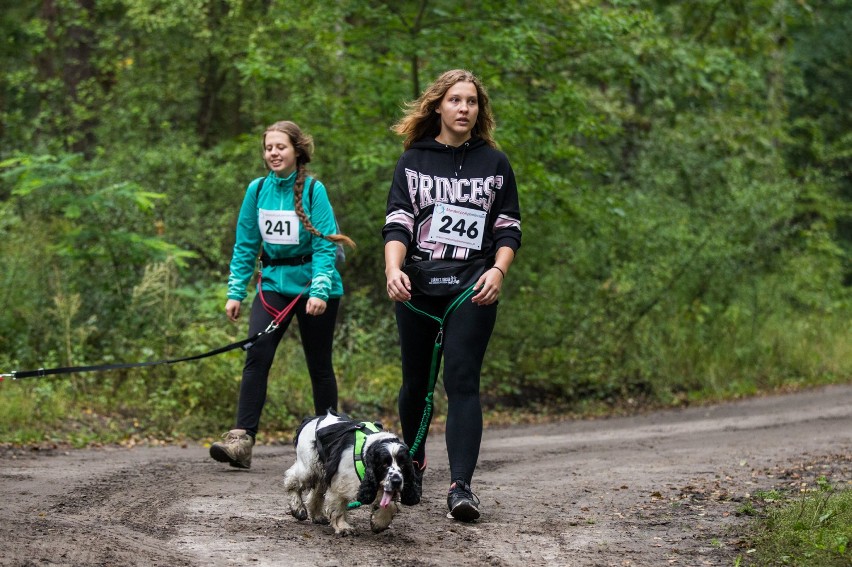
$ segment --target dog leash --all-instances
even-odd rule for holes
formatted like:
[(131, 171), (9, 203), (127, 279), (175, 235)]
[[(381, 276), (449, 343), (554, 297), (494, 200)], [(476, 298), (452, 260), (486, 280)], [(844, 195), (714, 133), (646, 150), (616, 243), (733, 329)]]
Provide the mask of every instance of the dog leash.
[[(474, 284), (457, 296), (447, 308), (441, 318), (419, 309), (409, 302), (402, 302), (405, 306), (414, 312), (432, 319), (438, 323), (439, 327), (433, 348), (428, 389), (424, 413), (415, 440), (408, 453), (413, 456), (422, 442), (429, 428), (433, 411), (433, 397), (439, 369), (443, 342), (444, 326), (448, 318), (460, 305), (475, 293)], [(347, 505), (347, 509), (355, 509), (361, 507), (362, 503), (354, 500)]]
[(200, 359), (224, 353), (239, 348), (247, 351), (262, 337), (277, 330), (283, 320), (292, 310), (305, 291), (310, 285), (310, 281), (303, 289), (285, 308), (279, 311), (274, 309), (263, 300), (259, 275), (258, 290), (265, 309), (273, 318), (267, 328), (253, 336), (201, 354), (172, 359), (166, 359), (154, 361), (100, 365), (61, 367), (23, 371), (14, 371), (7, 373), (0, 373), (0, 382), (8, 377), (14, 380), (52, 375), (76, 373), (156, 366), (166, 364), (172, 364)]
[(458, 295), (447, 308), (441, 318), (419, 309), (407, 301), (402, 304), (414, 312), (432, 319), (438, 323), (439, 329), (433, 347), (429, 383), (425, 400), (426, 404), (421, 422), (416, 438), (409, 451), (410, 455), (414, 455), (428, 432), (433, 412), (433, 397), (440, 365), (443, 346), (444, 327), (448, 318), (460, 305), (474, 294), (475, 283)]
[(262, 274), (263, 264), (260, 258), (258, 260), (258, 270), (257, 293), (260, 300), (265, 311), (274, 318), (267, 330), (271, 332), (278, 328), (283, 319), (288, 315), (305, 292), (311, 286), (311, 280), (306, 284), (295, 298), (282, 310), (278, 310), (266, 302), (262, 290)]
[(15, 371), (0, 374), (0, 381), (7, 377), (13, 380), (35, 377), (44, 377), (50, 375), (77, 373), (144, 367), (171, 364), (205, 358), (240, 348), (247, 351), (257, 340), (271, 330), (266, 330), (246, 339), (201, 354), (173, 359), (166, 359), (154, 361), (100, 365), (81, 366), (61, 367), (23, 371)]

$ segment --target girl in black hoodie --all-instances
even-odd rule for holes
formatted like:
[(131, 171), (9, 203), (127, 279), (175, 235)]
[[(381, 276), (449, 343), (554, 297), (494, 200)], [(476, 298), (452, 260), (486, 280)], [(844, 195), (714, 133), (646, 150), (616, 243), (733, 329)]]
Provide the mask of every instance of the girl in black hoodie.
[[(479, 453), (483, 427), (480, 397), (480, 374), (485, 352), (496, 320), (498, 300), (504, 280), (521, 242), (520, 212), (514, 174), (508, 160), (493, 141), (494, 122), (487, 93), (478, 78), (465, 69), (444, 72), (409, 108), (394, 130), (405, 137), (404, 152), (398, 162), (388, 197), (386, 223), (383, 229), (388, 297), (397, 302), (395, 309), (401, 345), (403, 379), (398, 404), (404, 439), (411, 446), (417, 446), (414, 458), (420, 482), (425, 468), (425, 432), (419, 432), (427, 403), (434, 345), (441, 343), (444, 361), (443, 383), (448, 399), (446, 437), (451, 483), (448, 495), (449, 518), (469, 522), (480, 518), (479, 501), (470, 488)], [(472, 296), (456, 294), (466, 283), (473, 283)], [(442, 339), (437, 338), (444, 318)]]

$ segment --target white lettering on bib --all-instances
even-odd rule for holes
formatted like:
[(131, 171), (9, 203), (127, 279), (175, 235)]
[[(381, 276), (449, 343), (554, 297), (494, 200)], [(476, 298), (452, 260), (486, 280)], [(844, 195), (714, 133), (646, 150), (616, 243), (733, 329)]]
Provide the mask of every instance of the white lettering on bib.
[(435, 203), (428, 240), (436, 242), (462, 247), (481, 250), (486, 216), (486, 212), (457, 206), (445, 203)]
[(263, 240), (268, 243), (275, 244), (299, 244), (299, 221), (295, 211), (287, 211), (258, 209), (258, 218), (259, 226)]

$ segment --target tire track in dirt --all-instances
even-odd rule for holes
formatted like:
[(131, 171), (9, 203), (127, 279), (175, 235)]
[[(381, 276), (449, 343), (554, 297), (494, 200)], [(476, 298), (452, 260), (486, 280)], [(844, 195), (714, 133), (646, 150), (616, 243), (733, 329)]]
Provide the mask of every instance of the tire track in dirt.
[[(133, 565), (141, 561), (154, 565), (193, 565), (192, 561), (177, 550), (169, 550), (166, 542), (176, 534), (176, 527), (182, 523), (183, 511), (170, 505), (181, 501), (180, 492), (185, 489), (184, 476), (188, 466), (139, 461), (130, 467), (97, 474), (68, 475), (76, 482), (65, 490), (60, 490), (39, 502), (38, 508), (30, 510), (15, 526), (16, 531), (34, 535), (26, 543), (26, 555), (11, 558), (9, 563), (16, 565), (55, 563), (71, 565)], [(17, 480), (35, 480), (35, 475), (24, 475)], [(75, 463), (74, 467), (85, 469), (85, 464)]]

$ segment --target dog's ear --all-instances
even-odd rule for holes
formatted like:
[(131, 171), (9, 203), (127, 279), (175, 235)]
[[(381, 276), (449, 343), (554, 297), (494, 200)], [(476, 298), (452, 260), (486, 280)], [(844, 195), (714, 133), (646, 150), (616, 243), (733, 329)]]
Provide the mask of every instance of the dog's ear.
[(357, 500), (363, 505), (372, 503), (376, 498), (379, 487), (379, 480), (376, 473), (378, 465), (375, 445), (368, 448), (364, 455), (365, 474), (358, 491)]
[(400, 503), (406, 506), (410, 506), (418, 504), (421, 498), (415, 486), (415, 474), (413, 462), (408, 450), (406, 449), (398, 454), (399, 464), (401, 465), (403, 476), (403, 489), (400, 498)]
[(376, 498), (379, 486), (378, 485), (378, 481), (375, 475), (374, 467), (368, 466), (367, 465), (364, 478), (361, 482), (356, 499), (363, 505), (371, 504)]

